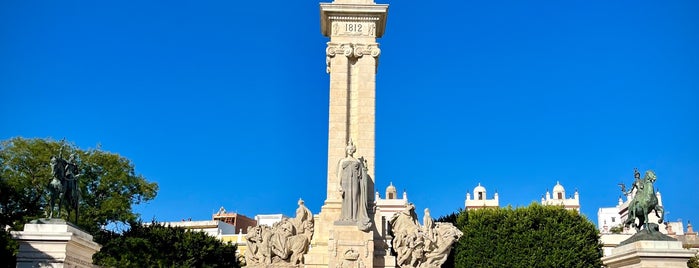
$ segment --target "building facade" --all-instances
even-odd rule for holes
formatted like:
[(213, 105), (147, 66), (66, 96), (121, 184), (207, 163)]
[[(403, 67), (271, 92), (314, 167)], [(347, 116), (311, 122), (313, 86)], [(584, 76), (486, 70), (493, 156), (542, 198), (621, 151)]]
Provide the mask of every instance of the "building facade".
[(558, 181), (553, 188), (553, 194), (547, 190), (547, 191), (541, 200), (541, 204), (544, 205), (562, 206), (566, 209), (571, 210), (580, 211), (580, 205), (579, 194), (576, 189), (572, 197), (567, 198), (565, 194), (565, 188)]
[(248, 227), (253, 227), (257, 225), (257, 223), (255, 220), (238, 213), (230, 213), (226, 211), (224, 207), (221, 207), (218, 212), (212, 215), (213, 220), (221, 221), (229, 224), (235, 226), (236, 230), (244, 234), (247, 233)]
[(499, 196), (496, 191), (492, 199), (488, 199), (486, 193), (486, 188), (479, 183), (474, 189), (473, 192), (473, 197), (467, 192), (465, 201), (464, 206), (466, 210), (485, 208), (499, 208)]

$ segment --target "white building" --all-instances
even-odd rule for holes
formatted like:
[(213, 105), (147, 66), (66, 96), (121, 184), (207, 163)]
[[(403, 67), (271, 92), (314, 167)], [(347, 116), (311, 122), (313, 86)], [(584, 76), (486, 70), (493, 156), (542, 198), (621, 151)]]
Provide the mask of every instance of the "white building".
[(499, 197), (496, 191), (492, 199), (487, 199), (486, 190), (479, 182), (478, 185), (474, 188), (473, 193), (473, 199), (470, 194), (467, 192), (465, 201), (464, 206), (466, 210), (472, 209), (487, 208), (499, 208)]
[(402, 211), (407, 207), (408, 203), (407, 193), (404, 191), (401, 198), (398, 198), (396, 187), (391, 183), (386, 189), (385, 192), (385, 198), (381, 198), (381, 197), (378, 191), (375, 194), (375, 201), (377, 214), (381, 217), (379, 217), (385, 225), (396, 212)]
[(609, 233), (613, 227), (619, 226), (623, 223), (621, 219), (621, 215), (619, 213), (619, 208), (623, 203), (622, 198), (619, 198), (618, 203), (616, 207), (607, 207), (598, 209), (598, 221), (597, 225), (600, 233)]
[(288, 217), (282, 214), (259, 214), (254, 217), (256, 222), (258, 226), (263, 225), (264, 225), (272, 227), (275, 223), (280, 222), (285, 219), (288, 219)]
[(406, 191), (403, 191), (402, 198), (398, 198), (396, 187), (391, 182), (385, 191), (385, 198), (381, 198), (378, 190), (375, 194), (376, 215), (374, 219), (377, 225), (384, 227), (380, 229), (383, 233), (379, 235), (385, 238), (384, 242), (388, 248), (392, 248), (392, 237), (387, 232), (390, 228), (389, 222), (395, 213), (405, 210), (409, 204)]
[(562, 206), (566, 209), (580, 211), (580, 204), (578, 191), (576, 190), (572, 198), (566, 198), (565, 191), (564, 187), (558, 181), (553, 188), (553, 195), (547, 190), (546, 194), (541, 200), (542, 205), (547, 205)]
[(219, 239), (223, 236), (228, 235), (232, 235), (236, 234), (235, 226), (225, 222), (217, 220), (206, 220), (202, 221), (180, 221), (166, 222), (160, 223), (165, 226), (177, 227), (181, 227), (188, 230), (205, 232), (207, 234), (211, 236)]

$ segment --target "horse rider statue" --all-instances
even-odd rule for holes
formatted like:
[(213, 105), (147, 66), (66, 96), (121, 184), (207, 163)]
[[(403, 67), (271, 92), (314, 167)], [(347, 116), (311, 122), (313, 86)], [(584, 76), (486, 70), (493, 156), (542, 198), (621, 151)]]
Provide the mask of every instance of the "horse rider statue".
[[(664, 212), (662, 206), (659, 205), (654, 186), (656, 179), (655, 173), (651, 170), (645, 171), (645, 176), (641, 180), (639, 171), (635, 169), (634, 174), (635, 179), (631, 189), (629, 191), (625, 191), (625, 187), (622, 183), (622, 192), (626, 195), (632, 194), (634, 189), (636, 190), (635, 194), (629, 204), (628, 209), (628, 217), (624, 222), (624, 226), (632, 225), (637, 231), (640, 231), (641, 227), (651, 232), (655, 231), (648, 226), (648, 216), (652, 210), (659, 219), (658, 224), (662, 223), (664, 219)], [(639, 222), (635, 222), (637, 218)]]
[[(78, 210), (80, 198), (80, 194), (78, 185), (79, 171), (76, 161), (76, 156), (73, 152), (67, 161), (60, 156), (60, 153), (58, 157), (54, 156), (51, 157), (50, 164), (52, 172), (52, 177), (49, 184), (50, 200), (50, 207), (49, 218), (57, 217), (61, 218), (61, 210), (64, 204), (69, 215), (71, 211), (75, 211), (75, 223), (77, 223), (78, 215)], [(56, 213), (54, 214), (54, 209)]]

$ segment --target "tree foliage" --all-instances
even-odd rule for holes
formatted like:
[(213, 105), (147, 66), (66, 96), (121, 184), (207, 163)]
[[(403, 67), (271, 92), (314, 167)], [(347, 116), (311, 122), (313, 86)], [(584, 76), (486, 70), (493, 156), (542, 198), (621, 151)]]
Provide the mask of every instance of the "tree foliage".
[(11, 267), (15, 267), (17, 249), (18, 247), (17, 243), (11, 238), (9, 233), (3, 228), (0, 228), (0, 260), (3, 260), (0, 263), (0, 267), (5, 267), (9, 268)]
[[(459, 216), (463, 211), (464, 210), (460, 209), (458, 211), (445, 215), (439, 217), (439, 218), (435, 219), (435, 222), (441, 222), (450, 223), (456, 226), (457, 220)], [(455, 248), (452, 248), (446, 260), (442, 265), (441, 267), (444, 268), (454, 268), (454, 262)]]
[(610, 232), (613, 234), (621, 234), (624, 230), (624, 228), (622, 224), (620, 224), (615, 226), (614, 226), (610, 228)]
[(51, 156), (61, 156), (65, 158), (75, 152), (80, 171), (79, 188), (82, 198), (79, 209), (78, 226), (91, 233), (95, 233), (108, 224), (121, 223), (137, 219), (137, 215), (132, 210), (133, 205), (153, 199), (158, 189), (157, 184), (148, 181), (141, 175), (135, 173), (134, 166), (130, 160), (119, 155), (97, 149), (81, 150), (72, 144), (45, 139), (32, 139), (15, 138), (0, 142), (0, 209), (2, 213), (0, 224), (9, 225), (16, 230), (30, 220), (45, 217), (50, 208), (47, 187), (52, 177), (49, 162)]
[(190, 231), (180, 227), (163, 226), (154, 222), (147, 225), (135, 222), (130, 224), (130, 229), (122, 234), (112, 233), (103, 234), (100, 239), (104, 246), (93, 257), (94, 262), (99, 265), (107, 267), (239, 267), (236, 256), (236, 246), (230, 243), (224, 243), (202, 232)]
[(457, 212), (453, 212), (450, 214), (445, 215), (438, 217), (440, 218), (435, 219), (435, 222), (442, 222), (451, 223), (455, 225), (456, 225), (458, 217), (459, 217), (463, 210), (461, 209), (460, 208)]
[(464, 234), (455, 248), (454, 264), (448, 267), (602, 267), (601, 261), (602, 253), (598, 230), (590, 221), (577, 212), (554, 206), (544, 206), (534, 203), (528, 207), (485, 209), (462, 211), (455, 222)]
[(698, 254), (690, 258), (687, 263), (687, 267), (690, 268), (699, 268), (699, 252)]

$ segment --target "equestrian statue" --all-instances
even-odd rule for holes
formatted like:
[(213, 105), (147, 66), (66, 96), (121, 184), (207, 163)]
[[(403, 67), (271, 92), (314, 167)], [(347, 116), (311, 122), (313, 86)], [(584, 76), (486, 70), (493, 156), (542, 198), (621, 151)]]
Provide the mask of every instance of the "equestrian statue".
[[(656, 179), (655, 173), (651, 170), (646, 171), (643, 178), (640, 177), (640, 174), (636, 168), (634, 171), (634, 181), (631, 189), (626, 192), (625, 185), (621, 184), (622, 192), (627, 196), (632, 195), (633, 197), (629, 203), (628, 208), (628, 216), (623, 223), (625, 227), (631, 226), (636, 229), (636, 234), (626, 240), (621, 242), (620, 245), (631, 243), (637, 241), (645, 240), (662, 241), (676, 241), (676, 240), (659, 232), (659, 224), (664, 223), (664, 212), (663, 207), (659, 205), (654, 186)], [(653, 211), (658, 218), (657, 224), (649, 222), (649, 214)]]
[[(664, 217), (664, 212), (662, 206), (659, 205), (655, 190), (653, 185), (656, 180), (656, 174), (651, 170), (646, 171), (643, 179), (640, 179), (640, 174), (638, 170), (634, 170), (634, 177), (635, 179), (631, 189), (625, 192), (622, 186), (622, 190), (626, 195), (631, 194), (635, 189), (636, 192), (628, 207), (628, 217), (624, 223), (627, 228), (630, 225), (634, 227), (637, 231), (640, 231), (642, 225), (644, 229), (650, 229), (648, 226), (648, 215), (653, 211), (659, 219), (657, 223), (659, 224), (663, 223)], [(638, 224), (636, 221), (638, 218)]]
[(79, 171), (78, 167), (76, 163), (75, 154), (71, 154), (68, 160), (63, 159), (60, 155), (58, 157), (54, 156), (51, 157), (50, 164), (52, 172), (52, 177), (48, 187), (50, 195), (50, 208), (48, 218), (61, 217), (61, 209), (65, 206), (69, 216), (71, 211), (75, 211), (75, 222), (77, 225), (79, 214), (80, 193), (78, 185)]

